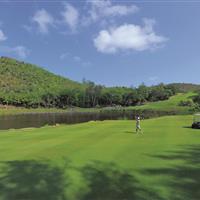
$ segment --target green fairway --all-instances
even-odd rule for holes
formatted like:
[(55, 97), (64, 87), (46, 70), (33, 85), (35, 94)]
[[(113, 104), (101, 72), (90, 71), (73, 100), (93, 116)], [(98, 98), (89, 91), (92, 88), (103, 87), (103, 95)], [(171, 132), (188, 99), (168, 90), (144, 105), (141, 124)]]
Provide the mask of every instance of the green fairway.
[(186, 111), (191, 108), (190, 107), (184, 106), (179, 106), (179, 104), (181, 101), (185, 101), (190, 99), (196, 94), (192, 92), (188, 92), (190, 93), (180, 93), (176, 95), (169, 98), (168, 100), (155, 102), (148, 103), (144, 105), (140, 106), (136, 106), (135, 109), (145, 109), (162, 110), (173, 110)]
[(74, 125), (62, 125), (55, 127), (45, 127), (37, 129), (31, 129), (0, 131), (0, 200), (86, 200), (196, 200), (200, 199), (200, 130), (194, 130), (188, 127), (192, 124), (192, 116), (170, 116), (141, 121), (144, 135), (138, 135), (134, 133), (135, 121), (114, 121), (92, 122)]

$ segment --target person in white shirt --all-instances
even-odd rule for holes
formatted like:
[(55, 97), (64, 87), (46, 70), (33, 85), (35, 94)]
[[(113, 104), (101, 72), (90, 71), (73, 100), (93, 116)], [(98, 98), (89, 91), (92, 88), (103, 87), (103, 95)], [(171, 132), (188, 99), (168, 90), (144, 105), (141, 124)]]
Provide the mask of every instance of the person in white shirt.
[(140, 124), (140, 117), (138, 116), (136, 116), (136, 133), (139, 134), (137, 133), (142, 133), (142, 130)]

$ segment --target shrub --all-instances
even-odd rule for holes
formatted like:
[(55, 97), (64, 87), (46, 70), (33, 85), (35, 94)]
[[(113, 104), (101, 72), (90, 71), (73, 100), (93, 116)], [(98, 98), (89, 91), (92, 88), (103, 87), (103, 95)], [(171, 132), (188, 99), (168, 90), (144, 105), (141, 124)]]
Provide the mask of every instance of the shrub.
[(194, 106), (194, 102), (191, 100), (182, 101), (184, 100), (180, 101), (178, 105), (181, 106), (186, 106), (190, 107)]

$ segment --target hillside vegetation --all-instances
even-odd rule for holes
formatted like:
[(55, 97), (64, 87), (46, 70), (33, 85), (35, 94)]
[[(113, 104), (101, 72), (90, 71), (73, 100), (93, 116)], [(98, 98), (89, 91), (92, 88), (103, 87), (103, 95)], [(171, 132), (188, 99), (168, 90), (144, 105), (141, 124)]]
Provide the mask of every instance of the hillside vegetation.
[(147, 103), (144, 105), (140, 106), (136, 106), (133, 108), (138, 109), (144, 109), (161, 110), (177, 110), (182, 111), (186, 110), (191, 109), (192, 105), (188, 105), (184, 106), (181, 105), (181, 102), (186, 102), (191, 100), (192, 102), (193, 96), (194, 98), (197, 94), (193, 92), (189, 92), (187, 93), (179, 93), (171, 97), (167, 100), (154, 102)]
[[(143, 105), (138, 106), (118, 107), (120, 106), (113, 107), (85, 108), (81, 108), (77, 107), (64, 109), (50, 108), (28, 108), (9, 106), (0, 107), (0, 115), (12, 115), (24, 113), (42, 113), (69, 112), (109, 112), (114, 111), (123, 113), (125, 111), (124, 110), (133, 112), (138, 113), (145, 112), (147, 114), (148, 116), (151, 111), (156, 111), (151, 115), (154, 116), (161, 116), (162, 112), (166, 113), (163, 115), (180, 114), (185, 114), (192, 113), (195, 111), (199, 110), (198, 108), (198, 104), (193, 103), (189, 105), (181, 105), (181, 102), (192, 102), (193, 97), (198, 97), (196, 93), (190, 92), (188, 93), (179, 93), (169, 98), (170, 99), (154, 102), (147, 102)], [(146, 112), (144, 111), (148, 111), (150, 112)]]
[(194, 91), (200, 90), (200, 85), (196, 84), (186, 83), (172, 83), (167, 85), (172, 86), (178, 89), (179, 92), (182, 93)]
[(5, 105), (13, 105), (17, 107), (36, 108), (58, 108), (77, 107), (86, 108), (122, 106), (122, 107), (135, 106), (145, 104), (148, 102), (153, 102), (166, 100), (179, 92), (195, 90), (199, 85), (185, 84), (171, 84), (167, 85), (163, 84), (148, 87), (143, 84), (136, 88), (124, 87), (106, 87), (102, 85), (97, 85), (90, 81), (83, 81), (83, 83), (79, 83), (53, 74), (45, 70), (34, 65), (18, 61), (17, 60), (5, 57), (0, 57), (0, 104)]
[[(43, 105), (50, 103), (48, 101), (48, 97), (59, 95), (68, 90), (79, 88), (81, 88), (81, 84), (59, 76), (57, 76), (43, 69), (31, 64), (23, 63), (25, 62), (20, 62), (14, 59), (2, 57), (0, 59), (0, 102), (4, 104), (8, 104), (19, 105), (24, 106), (33, 105), (37, 106), (37, 104)], [(49, 101), (51, 101), (50, 97)]]

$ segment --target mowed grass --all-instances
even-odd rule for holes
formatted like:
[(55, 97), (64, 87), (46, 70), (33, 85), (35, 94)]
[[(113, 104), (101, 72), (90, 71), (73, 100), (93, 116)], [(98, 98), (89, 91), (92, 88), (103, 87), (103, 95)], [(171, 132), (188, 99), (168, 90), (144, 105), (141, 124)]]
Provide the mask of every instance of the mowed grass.
[(161, 110), (173, 110), (186, 111), (191, 108), (190, 107), (184, 106), (179, 106), (179, 103), (182, 101), (186, 101), (190, 99), (192, 99), (192, 97), (196, 95), (196, 93), (190, 92), (186, 93), (178, 93), (178, 94), (171, 97), (167, 100), (154, 102), (148, 103), (144, 105), (140, 106), (136, 106), (135, 109), (144, 109)]
[(0, 200), (72, 200), (180, 200), (200, 200), (200, 130), (194, 130), (188, 127), (192, 124), (192, 116), (170, 116), (146, 120), (141, 122), (144, 133), (143, 135), (137, 135), (134, 130), (135, 126), (135, 121), (113, 121), (91, 122), (74, 125), (62, 125), (55, 127), (48, 127), (29, 129), (2, 131), (0, 133)]

